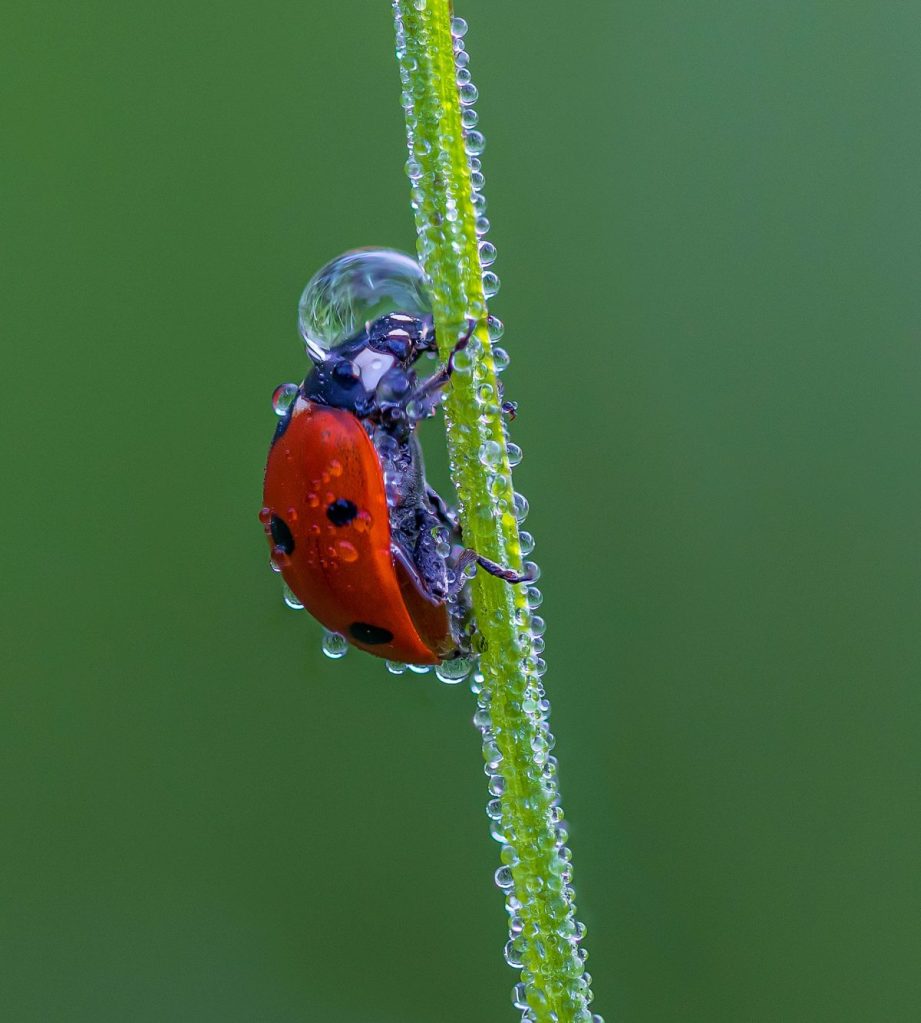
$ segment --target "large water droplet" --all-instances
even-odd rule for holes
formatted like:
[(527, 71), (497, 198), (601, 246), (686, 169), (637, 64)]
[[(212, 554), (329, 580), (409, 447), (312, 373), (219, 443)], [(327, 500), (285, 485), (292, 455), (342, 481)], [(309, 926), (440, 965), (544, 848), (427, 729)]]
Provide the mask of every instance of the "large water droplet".
[(391, 249), (366, 248), (350, 251), (329, 262), (314, 275), (305, 288), (299, 301), (298, 322), (302, 338), (325, 350), (354, 336), (368, 323), (390, 312), (401, 312), (420, 316), (430, 313), (430, 303), (426, 292), (423, 272), (418, 263), (407, 254)]

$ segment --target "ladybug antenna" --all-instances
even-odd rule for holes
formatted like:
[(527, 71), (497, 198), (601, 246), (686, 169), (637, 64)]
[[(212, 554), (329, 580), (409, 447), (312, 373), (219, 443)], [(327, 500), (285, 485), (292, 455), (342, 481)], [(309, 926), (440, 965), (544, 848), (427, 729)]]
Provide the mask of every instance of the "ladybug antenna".
[(301, 335), (305, 346), (306, 352), (308, 356), (314, 364), (319, 365), (325, 361), (327, 356), (324, 348), (314, 340), (308, 336), (305, 332), (301, 331)]

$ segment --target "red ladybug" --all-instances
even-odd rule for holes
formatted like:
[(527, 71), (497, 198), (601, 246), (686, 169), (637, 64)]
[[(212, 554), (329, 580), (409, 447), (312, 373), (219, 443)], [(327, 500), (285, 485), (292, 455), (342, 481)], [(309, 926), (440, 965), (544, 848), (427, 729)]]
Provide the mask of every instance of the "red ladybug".
[(379, 657), (412, 664), (435, 664), (467, 653), (470, 638), (464, 633), (466, 567), (474, 562), (511, 583), (527, 582), (529, 577), (502, 567), (462, 546), (458, 523), (438, 494), (427, 484), (416, 429), (419, 419), (432, 415), (454, 367), (454, 355), (467, 345), (473, 327), (459, 340), (447, 364), (420, 383), (412, 366), (423, 353), (436, 351), (432, 320), (394, 312), (375, 321), (357, 336), (327, 351), (311, 350), (315, 363), (273, 435), (265, 473), (261, 515), (275, 565), (298, 600), (328, 629), (344, 636), (354, 645)]

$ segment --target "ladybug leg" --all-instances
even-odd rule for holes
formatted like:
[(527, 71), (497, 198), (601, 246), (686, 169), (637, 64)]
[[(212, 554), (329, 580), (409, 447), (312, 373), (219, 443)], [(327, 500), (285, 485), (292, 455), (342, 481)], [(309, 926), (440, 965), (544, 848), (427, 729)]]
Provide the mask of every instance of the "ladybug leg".
[(456, 594), (468, 580), (466, 571), (471, 564), (476, 564), (492, 575), (512, 584), (521, 584), (533, 581), (533, 577), (529, 571), (521, 573), (503, 566), (479, 554), (471, 548), (462, 548), (454, 561), (455, 580), (452, 585), (452, 596)]
[(418, 410), (413, 418), (424, 418), (433, 415), (443, 389), (448, 382), (455, 369), (455, 358), (456, 354), (466, 348), (475, 329), (477, 320), (468, 317), (466, 333), (456, 343), (446, 363), (427, 378), (407, 397), (406, 404), (415, 403)]

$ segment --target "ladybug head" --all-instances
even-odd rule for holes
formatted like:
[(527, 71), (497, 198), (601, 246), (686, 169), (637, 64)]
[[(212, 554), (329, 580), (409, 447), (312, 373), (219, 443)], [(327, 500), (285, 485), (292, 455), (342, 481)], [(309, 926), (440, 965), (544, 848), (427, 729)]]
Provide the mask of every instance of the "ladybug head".
[(336, 407), (348, 408), (360, 416), (369, 415), (380, 400), (398, 400), (412, 385), (411, 367), (423, 353), (436, 351), (432, 316), (418, 317), (400, 313), (391, 313), (369, 323), (360, 334), (315, 357), (316, 366), (304, 381), (303, 390), (308, 399)]

